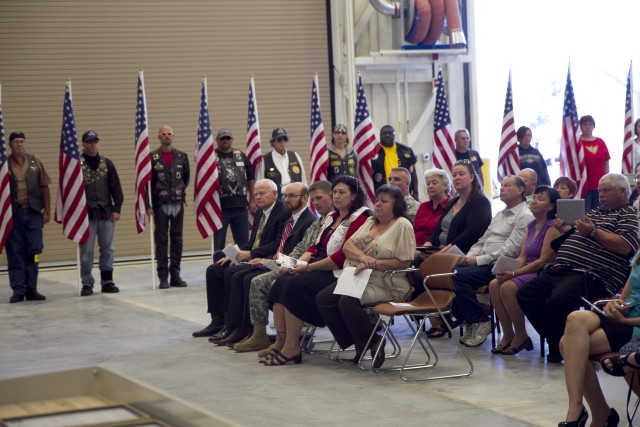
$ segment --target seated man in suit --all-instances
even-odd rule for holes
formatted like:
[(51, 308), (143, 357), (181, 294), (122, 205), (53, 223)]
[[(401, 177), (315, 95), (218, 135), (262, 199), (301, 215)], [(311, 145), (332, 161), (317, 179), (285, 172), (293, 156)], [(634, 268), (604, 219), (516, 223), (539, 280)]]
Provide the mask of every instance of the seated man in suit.
[[(228, 344), (231, 348), (237, 342), (249, 337), (252, 333), (249, 312), (249, 291), (251, 283), (251, 279), (268, 271), (262, 264), (269, 259), (276, 258), (278, 253), (288, 254), (297, 243), (301, 241), (307, 229), (316, 218), (315, 214), (307, 207), (309, 195), (308, 187), (304, 183), (296, 182), (288, 185), (283, 189), (284, 206), (289, 215), (287, 222), (278, 243), (278, 247), (273, 256), (269, 257), (251, 259), (249, 263), (237, 268), (226, 270), (224, 281), (230, 281), (230, 294), (228, 306), (225, 316), (225, 327), (216, 335), (212, 336), (211, 341), (216, 344), (221, 345)], [(229, 285), (225, 282), (225, 288)]]
[[(254, 226), (248, 243), (241, 246), (236, 258), (237, 262), (247, 262), (254, 258), (270, 258), (275, 254), (285, 225), (291, 214), (285, 210), (282, 202), (278, 200), (278, 188), (272, 180), (263, 179), (256, 182), (254, 186), (254, 193), (257, 208), (254, 218)], [(214, 254), (214, 263), (207, 268), (206, 282), (208, 311), (211, 315), (211, 323), (202, 330), (194, 332), (193, 336), (197, 337), (210, 336), (222, 330), (224, 326), (224, 316), (227, 310), (230, 292), (230, 281), (225, 281), (225, 275), (234, 273), (248, 267), (247, 264), (232, 265), (231, 260), (224, 256), (223, 252), (219, 251)]]
[[(625, 283), (630, 271), (629, 262), (632, 256), (640, 247), (640, 241), (638, 237), (638, 222), (636, 210), (628, 202), (630, 190), (627, 178), (622, 174), (608, 173), (600, 179), (598, 189), (601, 206), (590, 211), (583, 220), (578, 220), (573, 228), (557, 219), (556, 225), (564, 235), (559, 237), (555, 242), (562, 241), (558, 248), (555, 264), (518, 290), (518, 302), (532, 325), (541, 335), (546, 337), (549, 347), (547, 362), (559, 363), (563, 360), (559, 350), (559, 342), (564, 332), (567, 316), (573, 311), (578, 309), (582, 302), (581, 297), (585, 297), (590, 300), (597, 300), (617, 293)], [(595, 271), (585, 279), (585, 270), (596, 268), (605, 270)]]

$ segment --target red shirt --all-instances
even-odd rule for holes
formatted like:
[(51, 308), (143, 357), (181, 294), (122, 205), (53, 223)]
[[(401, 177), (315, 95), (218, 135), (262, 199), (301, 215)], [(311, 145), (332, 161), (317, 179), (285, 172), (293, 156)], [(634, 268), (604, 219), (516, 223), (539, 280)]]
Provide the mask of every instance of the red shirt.
[(585, 164), (587, 175), (586, 190), (597, 190), (600, 178), (606, 174), (605, 166), (606, 162), (611, 158), (605, 143), (601, 138), (597, 138), (593, 141), (587, 141), (580, 139), (583, 147)]
[(450, 196), (446, 196), (448, 197), (434, 208), (432, 202), (428, 200), (425, 202), (421, 203), (414, 219), (414, 229), (417, 246), (422, 246), (429, 238), (435, 229), (445, 206), (450, 201)]
[(162, 156), (168, 168), (170, 168), (172, 163), (173, 155), (173, 150), (166, 152), (161, 151)]

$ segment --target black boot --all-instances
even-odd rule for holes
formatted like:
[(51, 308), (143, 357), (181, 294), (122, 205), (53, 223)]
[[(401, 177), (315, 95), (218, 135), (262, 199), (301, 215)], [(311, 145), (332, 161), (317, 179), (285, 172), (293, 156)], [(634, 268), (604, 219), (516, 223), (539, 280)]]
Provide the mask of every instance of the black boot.
[(113, 271), (101, 271), (101, 293), (118, 293), (119, 289), (113, 281)]
[(185, 281), (181, 278), (179, 273), (175, 273), (171, 274), (170, 286), (173, 287), (186, 287), (187, 285), (186, 281)]
[(211, 321), (209, 325), (202, 329), (198, 331), (193, 332), (192, 335), (194, 337), (209, 337), (221, 331), (224, 327), (224, 316), (221, 315), (211, 314)]

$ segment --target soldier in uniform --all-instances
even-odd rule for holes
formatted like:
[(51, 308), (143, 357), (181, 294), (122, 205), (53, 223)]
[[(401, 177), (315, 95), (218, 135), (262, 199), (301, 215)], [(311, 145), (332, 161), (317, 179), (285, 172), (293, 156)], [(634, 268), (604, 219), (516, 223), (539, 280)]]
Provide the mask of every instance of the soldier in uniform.
[[(249, 226), (248, 211), (254, 212), (256, 208), (255, 198), (253, 192), (255, 178), (251, 164), (246, 155), (239, 150), (232, 148), (233, 136), (229, 129), (223, 128), (218, 131), (216, 139), (217, 147), (215, 151), (217, 160), (220, 183), (219, 192), (222, 214), (222, 228), (214, 234), (214, 251), (221, 251), (225, 245), (228, 225), (230, 224), (234, 242), (242, 247), (249, 241)], [(250, 198), (247, 203), (247, 194)]]
[[(158, 264), (157, 269), (161, 289), (166, 289), (170, 286), (179, 287), (184, 287), (188, 285), (180, 276), (180, 267), (183, 244), (183, 229), (184, 207), (186, 196), (186, 188), (189, 183), (190, 175), (189, 162), (186, 153), (172, 147), (174, 136), (172, 128), (166, 124), (159, 129), (158, 138), (161, 144), (159, 148), (151, 153), (152, 178), (151, 183), (151, 205), (147, 199), (147, 215), (154, 217), (155, 230), (154, 231), (156, 260)], [(168, 248), (170, 242), (170, 266), (168, 256)], [(170, 273), (170, 282), (167, 280)]]
[(411, 148), (405, 145), (395, 142), (395, 131), (393, 127), (389, 125), (384, 125), (380, 132), (380, 146), (376, 156), (372, 159), (371, 164), (373, 171), (374, 189), (388, 183), (388, 178), (393, 168), (398, 167), (402, 167), (408, 170), (411, 175), (411, 182), (410, 193), (413, 198), (419, 201), (419, 187), (415, 165), (417, 161), (416, 155)]
[(16, 303), (26, 300), (43, 300), (47, 298), (37, 291), (37, 283), (39, 255), (43, 249), (43, 225), (49, 222), (50, 216), (50, 195), (48, 186), (51, 181), (42, 163), (36, 156), (26, 153), (26, 136), (22, 131), (10, 133), (9, 144), (12, 152), (8, 159), (8, 164), (10, 176), (10, 187), (12, 206), (12, 215), (13, 227), (6, 241), (9, 279), (13, 294), (10, 298), (10, 303)]
[(357, 177), (357, 156), (353, 149), (348, 147), (349, 141), (346, 125), (341, 124), (337, 124), (333, 130), (331, 145), (328, 146), (329, 162), (329, 166), (327, 172), (327, 177), (330, 182), (337, 176), (345, 174)]
[(80, 245), (81, 275), (82, 285), (81, 296), (88, 296), (93, 294), (93, 286), (95, 282), (92, 272), (94, 257), (94, 245), (97, 237), (100, 254), (99, 262), (101, 290), (102, 293), (116, 293), (120, 291), (113, 281), (114, 243), (115, 222), (119, 221), (123, 197), (120, 180), (114, 165), (111, 160), (99, 154), (98, 149), (99, 138), (97, 133), (93, 131), (87, 131), (82, 135), (83, 149), (81, 160), (89, 221), (89, 237), (85, 244)]
[(300, 182), (307, 183), (305, 170), (300, 156), (294, 151), (287, 150), (288, 134), (284, 128), (275, 128), (272, 133), (272, 137), (270, 143), (273, 148), (271, 152), (265, 154), (257, 172), (256, 181), (265, 178), (274, 181), (279, 189), (280, 196), (283, 189), (291, 182)]

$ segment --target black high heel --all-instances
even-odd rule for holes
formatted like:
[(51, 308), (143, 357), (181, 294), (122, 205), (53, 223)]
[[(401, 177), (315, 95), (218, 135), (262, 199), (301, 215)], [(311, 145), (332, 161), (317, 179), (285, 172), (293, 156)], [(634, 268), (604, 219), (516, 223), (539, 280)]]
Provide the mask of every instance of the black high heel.
[(614, 408), (611, 408), (609, 415), (603, 426), (604, 427), (617, 427), (619, 423), (620, 419), (620, 418), (617, 412)]
[(294, 364), (300, 364), (302, 361), (302, 352), (295, 356), (290, 358), (286, 357), (283, 353), (279, 352), (276, 356), (266, 361), (265, 362), (264, 366), (282, 366), (287, 364), (292, 361)]
[(584, 407), (584, 405), (581, 412), (581, 413), (577, 420), (573, 421), (565, 421), (558, 423), (558, 427), (583, 427), (585, 426), (588, 419), (588, 413)]
[(523, 343), (523, 344), (516, 348), (515, 348), (510, 345), (502, 351), (503, 356), (504, 355), (515, 355), (522, 351), (523, 350), (532, 351), (533, 349), (533, 343), (530, 337)]

